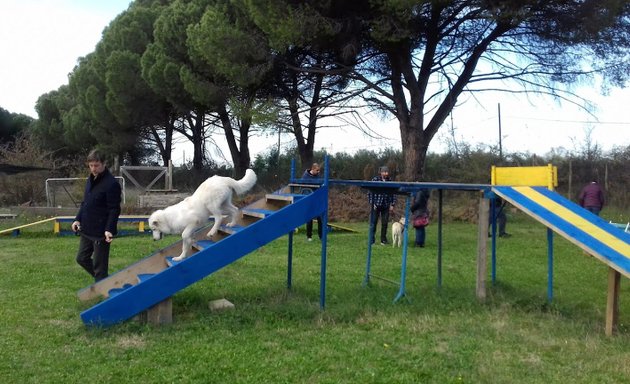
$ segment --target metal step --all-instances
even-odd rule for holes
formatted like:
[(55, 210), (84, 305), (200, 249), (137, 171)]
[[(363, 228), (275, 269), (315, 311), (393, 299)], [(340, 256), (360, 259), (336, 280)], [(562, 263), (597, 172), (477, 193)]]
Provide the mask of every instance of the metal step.
[(147, 280), (153, 276), (157, 275), (155, 274), (149, 273), (151, 274), (139, 274), (137, 275), (138, 281), (138, 283), (142, 283), (142, 282)]
[(199, 240), (195, 242), (195, 245), (199, 247), (201, 251), (202, 250), (205, 249), (215, 244), (215, 242), (211, 240)]
[(241, 211), (243, 215), (260, 218), (264, 218), (276, 212), (275, 210), (264, 209), (260, 208), (248, 208)]
[[(166, 257), (165, 259), (168, 266), (171, 267), (178, 264), (182, 262), (184, 260), (180, 261), (176, 261), (172, 259), (177, 256), (168, 256), (170, 257)], [(190, 255), (189, 257), (191, 257)]]
[(125, 284), (123, 287), (119, 288), (114, 288), (109, 290), (108, 293), (108, 297), (113, 297), (119, 294), (132, 287), (134, 285), (130, 284)]
[(271, 194), (268, 194), (265, 196), (268, 201), (270, 200), (285, 201), (293, 203), (294, 202), (304, 197), (305, 195), (300, 194), (282, 193), (275, 193)]
[(244, 226), (236, 225), (229, 227), (226, 225), (221, 225), (219, 229), (221, 232), (229, 234), (233, 234), (239, 232), (245, 228)]

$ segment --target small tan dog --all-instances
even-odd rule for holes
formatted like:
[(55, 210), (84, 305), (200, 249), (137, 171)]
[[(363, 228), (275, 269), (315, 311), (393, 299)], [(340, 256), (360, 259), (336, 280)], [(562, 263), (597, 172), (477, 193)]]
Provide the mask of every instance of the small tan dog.
[(402, 238), (404, 230), (404, 226), (406, 221), (404, 217), (398, 221), (393, 223), (392, 226), (392, 247), (400, 247), (402, 243)]

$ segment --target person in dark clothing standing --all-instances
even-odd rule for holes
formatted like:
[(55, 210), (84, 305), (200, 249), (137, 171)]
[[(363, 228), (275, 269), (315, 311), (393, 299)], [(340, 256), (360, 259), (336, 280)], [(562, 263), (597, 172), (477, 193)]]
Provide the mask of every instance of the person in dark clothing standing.
[[(320, 179), (320, 165), (317, 163), (313, 163), (309, 169), (305, 170), (304, 174), (302, 175), (302, 179)], [(309, 220), (306, 224), (306, 230), (307, 240), (312, 242), (313, 226), (313, 220)], [(322, 222), (321, 217), (317, 216), (318, 229), (318, 234), (320, 241), (322, 237)]]
[[(376, 228), (380, 215), (381, 221), (381, 245), (387, 245), (387, 228), (390, 212), (393, 211), (396, 201), (396, 195), (389, 192), (380, 192), (368, 191), (368, 200), (371, 206), (371, 223), (370, 223), (372, 231), (372, 244), (375, 240)], [(379, 171), (379, 175), (373, 177), (371, 181), (390, 181), (388, 167), (382, 166)]]
[[(427, 189), (422, 189), (415, 193), (413, 198), (411, 207), (410, 208), (412, 212), (412, 224), (415, 218), (420, 217), (424, 215), (429, 216), (428, 206), (428, 202), (430, 195), (430, 191)], [(425, 247), (426, 227), (415, 227), (415, 241), (414, 245), (417, 247)]]
[(106, 167), (104, 155), (99, 150), (92, 150), (87, 157), (87, 161), (90, 172), (85, 188), (83, 200), (72, 226), (73, 232), (81, 234), (79, 248), (76, 258), (77, 263), (87, 271), (98, 282), (108, 276), (108, 268), (110, 245), (117, 232), (117, 224), (121, 209), (121, 188), (119, 183)]
[(596, 181), (592, 181), (592, 182), (586, 185), (581, 191), (578, 198), (580, 206), (597, 215), (598, 215), (603, 208), (605, 203), (605, 199), (604, 192), (600, 185)]
[[(495, 200), (495, 212), (494, 212), (498, 226), (498, 231), (499, 237), (511, 237), (511, 234), (506, 232), (507, 221), (507, 217), (505, 211), (506, 206), (506, 202), (500, 197), (496, 197)], [(489, 216), (489, 231), (490, 231), (492, 222), (492, 216)], [(491, 236), (491, 233), (489, 232), (487, 236)]]

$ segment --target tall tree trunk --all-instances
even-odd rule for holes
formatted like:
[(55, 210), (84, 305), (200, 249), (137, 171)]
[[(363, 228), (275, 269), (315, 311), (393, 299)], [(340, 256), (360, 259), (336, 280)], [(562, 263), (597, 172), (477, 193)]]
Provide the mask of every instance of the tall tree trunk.
[(168, 166), (169, 162), (172, 157), (172, 141), (174, 130), (174, 126), (175, 118), (170, 118), (166, 122), (163, 128), (164, 132), (164, 140), (162, 141), (159, 131), (160, 126), (152, 126), (149, 128), (150, 140), (154, 142), (157, 147), (164, 166)]
[[(299, 115), (299, 106), (297, 96), (287, 99), (291, 116), (292, 125), (300, 158), (302, 169), (306, 169), (310, 167), (314, 160), (314, 146), (316, 135), (318, 116), (318, 111), (320, 106), (323, 81), (325, 74), (318, 74), (315, 80), (311, 101), (307, 104), (310, 108), (308, 115), (308, 121), (305, 139), (302, 129), (302, 124)], [(293, 95), (298, 95), (297, 87)]]
[(292, 126), (293, 133), (295, 138), (299, 156), (300, 156), (301, 166), (304, 170), (308, 163), (308, 161), (312, 161), (312, 151), (310, 157), (308, 155), (307, 146), (307, 142), (303, 134), (301, 121), (299, 115), (299, 107), (297, 99), (297, 96), (292, 96), (287, 98), (288, 107)]
[[(423, 130), (424, 118), (424, 110), (422, 81), (414, 81), (410, 55), (402, 50), (398, 52), (392, 52), (388, 56), (392, 69), (391, 83), (393, 100), (395, 108), (395, 114), (399, 122), (404, 166), (402, 176), (403, 181), (420, 181), (424, 180), (425, 161), (429, 143)], [(410, 96), (409, 106), (407, 100), (407, 91)]]
[(425, 162), (429, 144), (454, 107), (459, 96), (463, 91), (471, 78), (482, 54), (486, 51), (489, 45), (509, 29), (509, 25), (500, 24), (485, 37), (480, 42), (472, 51), (469, 57), (463, 64), (462, 71), (457, 79), (447, 91), (445, 97), (439, 105), (428, 122), (424, 122), (425, 102), (432, 97), (427, 97), (427, 89), (434, 64), (435, 50), (440, 37), (438, 31), (439, 11), (437, 9), (431, 22), (433, 32), (429, 33), (421, 66), (417, 74), (414, 69), (414, 58), (410, 47), (402, 45), (386, 53), (391, 67), (391, 76), (390, 81), (395, 112), (400, 128), (404, 163), (403, 180), (408, 181), (418, 181), (424, 179)]
[(224, 105), (219, 108), (218, 113), (226, 138), (234, 166), (234, 177), (241, 178), (244, 174), (247, 168), (249, 168), (251, 160), (248, 144), (249, 135), (249, 131), (251, 124), (251, 120), (247, 119), (241, 122), (239, 129), (239, 134), (240, 150), (239, 148), (230, 117)]
[(199, 171), (203, 170), (203, 165), (205, 145), (205, 112), (201, 111), (197, 111), (194, 116), (190, 116), (189, 121), (189, 125), (191, 128), (192, 133), (193, 153), (193, 169)]
[(402, 143), (402, 151), (404, 167), (402, 177), (403, 181), (424, 181), (425, 169), (425, 164), (428, 148), (428, 141), (425, 140), (424, 132), (421, 127), (422, 120), (418, 119), (410, 120), (412, 119), (404, 119), (399, 121)]
[(251, 126), (251, 118), (240, 119), (239, 135), (240, 137), (240, 150), (238, 153), (237, 158), (233, 158), (234, 166), (234, 173), (236, 178), (240, 178), (244, 175), (246, 170), (250, 167), (251, 158), (250, 155), (248, 141), (249, 143), (249, 133)]
[(163, 163), (166, 168), (172, 159), (172, 143), (174, 130), (173, 125), (173, 121), (171, 120), (167, 123), (167, 127), (165, 129), (165, 135), (163, 151)]

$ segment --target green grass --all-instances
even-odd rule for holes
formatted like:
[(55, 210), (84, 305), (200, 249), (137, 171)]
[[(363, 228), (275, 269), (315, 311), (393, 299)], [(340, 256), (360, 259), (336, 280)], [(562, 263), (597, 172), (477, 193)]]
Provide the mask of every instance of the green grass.
[[(556, 235), (554, 301), (550, 305), (546, 298), (547, 276), (546, 229), (523, 216), (510, 217), (509, 230), (515, 236), (498, 242), (498, 283), (490, 288), (487, 302), (481, 304), (475, 299), (476, 225), (449, 222), (444, 229), (443, 284), (439, 290), (436, 283), (436, 225), (428, 227), (427, 249), (409, 249), (406, 299), (392, 303), (399, 287), (375, 278), (368, 287), (362, 286), (365, 269), (367, 223), (347, 224), (361, 233), (331, 232), (329, 240), (326, 311), (319, 311), (320, 242), (306, 242), (303, 230), (294, 237), (293, 289), (286, 290), (287, 237), (271, 243), (173, 296), (174, 324), (157, 328), (131, 321), (106, 329), (86, 329), (78, 314), (89, 306), (77, 300), (76, 292), (90, 283), (90, 278), (74, 261), (78, 240), (74, 237), (54, 237), (49, 226), (24, 230), (19, 237), (0, 236), (0, 383), (441, 383), (620, 383), (630, 378), (630, 288), (622, 279), (619, 335), (609, 338), (604, 335), (607, 267)], [(112, 247), (110, 271), (118, 270), (170, 243), (175, 237), (153, 243), (149, 236), (118, 237)], [(401, 250), (378, 246), (373, 248), (372, 273), (398, 281)], [(210, 312), (207, 302), (224, 297), (236, 305), (234, 310)], [(0, 222), (3, 229), (13, 225)]]

